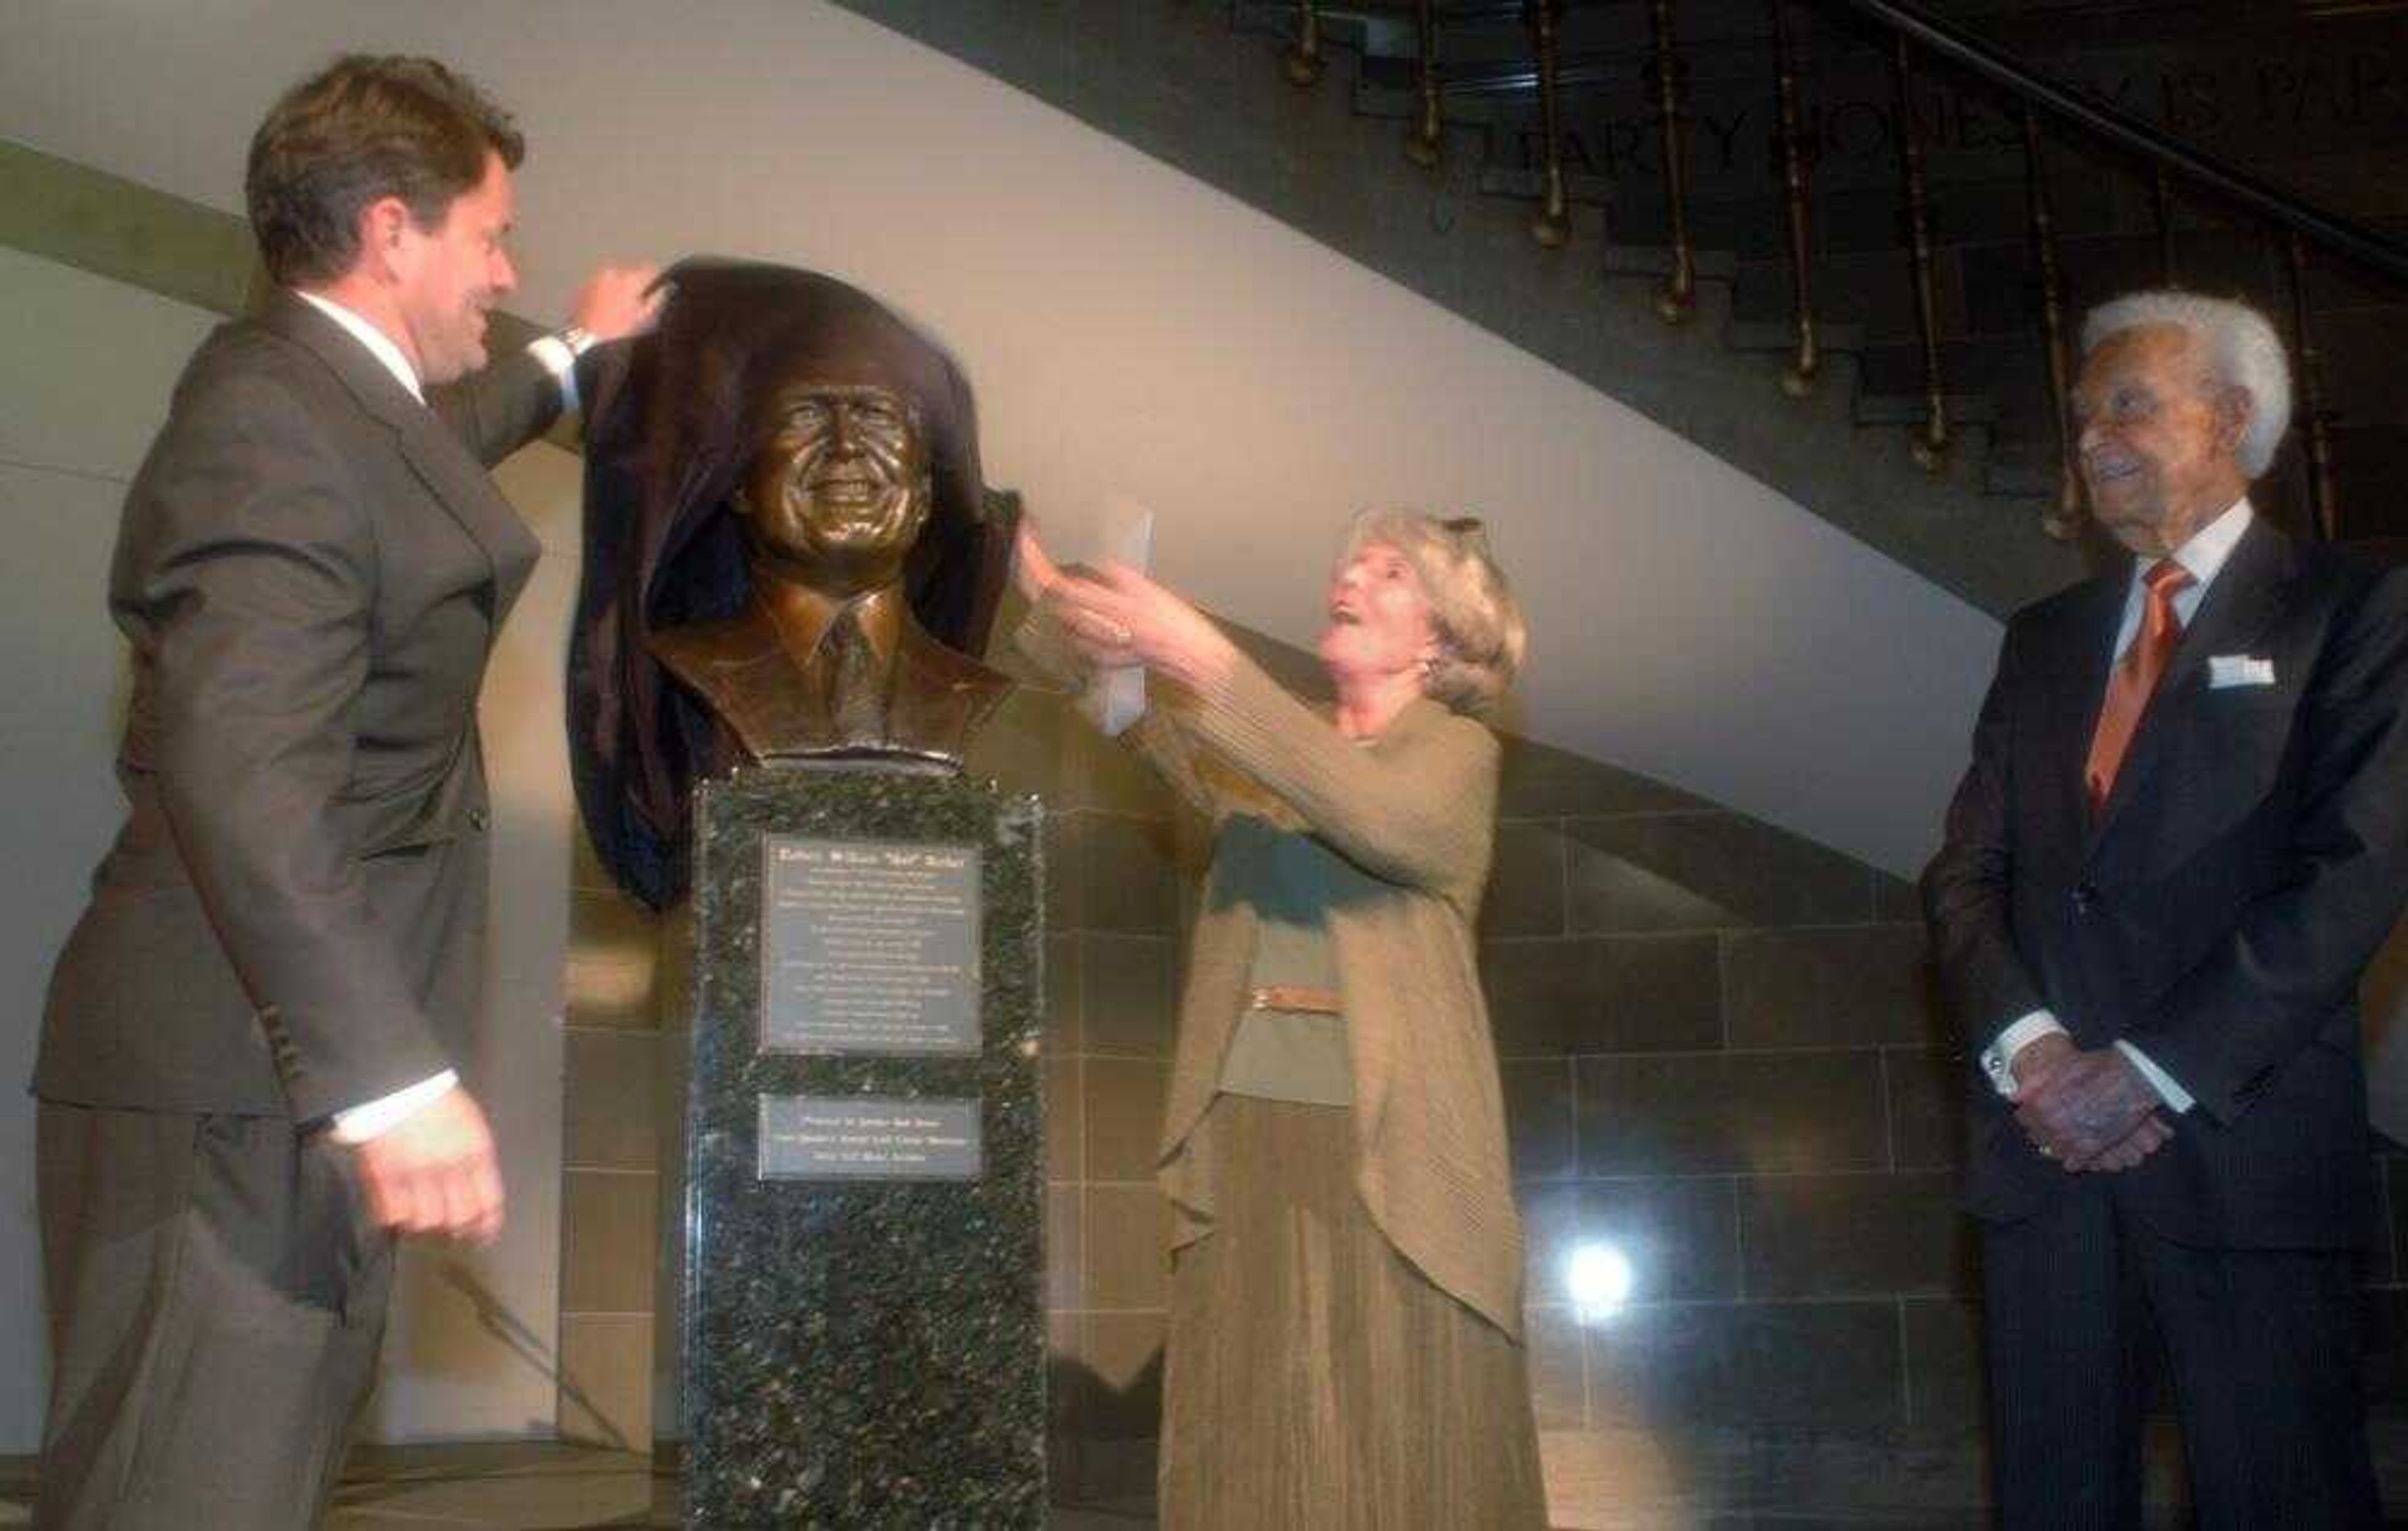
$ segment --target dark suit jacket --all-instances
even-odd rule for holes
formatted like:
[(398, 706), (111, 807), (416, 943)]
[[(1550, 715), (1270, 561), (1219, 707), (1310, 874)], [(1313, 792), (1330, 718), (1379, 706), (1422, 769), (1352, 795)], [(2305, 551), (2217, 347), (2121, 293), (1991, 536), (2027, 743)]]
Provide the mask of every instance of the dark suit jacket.
[[(2357, 992), (2362, 970), (2397, 921), (2408, 885), (2408, 569), (2377, 574), (2329, 550), (2300, 546), (2261, 522), (2252, 525), (2204, 597), (2142, 721), (2103, 813), (2089, 810), (2082, 779), (2129, 575), (2125, 569), (2037, 604), (2012, 619), (1942, 849), (1922, 883), (1943, 993), (1973, 1054), (2019, 1015), (2046, 1006), (2086, 1049), (2128, 1038), (2197, 1097), (2167, 1147), (2111, 1185), (2163, 1238), (2200, 1247), (2341, 1248), (2360, 1240), (2372, 1201)], [(1978, 1217), (2013, 1222), (2065, 1194), (2072, 1178), (2039, 1157), (1978, 1068), (1968, 1068), (1971, 1143), (1965, 1198)], [(2210, 687), (2211, 655), (2250, 655), (2272, 661), (2273, 685)]]
[(484, 472), (557, 415), (558, 388), (531, 357), (510, 358), (423, 408), (351, 336), (289, 293), (259, 318), (222, 325), (197, 351), (128, 495), (110, 576), (109, 606), (131, 648), (133, 689), (118, 766), (130, 813), (52, 975), (34, 1088), (45, 1099), (95, 1106), (321, 1118), (452, 1067), (477, 998), (486, 868), (486, 794), (474, 707), (494, 632), (531, 571), (538, 546)]

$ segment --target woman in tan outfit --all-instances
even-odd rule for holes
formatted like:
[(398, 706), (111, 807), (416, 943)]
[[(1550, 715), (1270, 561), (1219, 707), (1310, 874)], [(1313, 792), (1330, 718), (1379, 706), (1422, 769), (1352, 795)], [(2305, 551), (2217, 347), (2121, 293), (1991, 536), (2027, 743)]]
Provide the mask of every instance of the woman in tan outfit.
[(1335, 707), (1311, 708), (1283, 690), (1190, 605), (1135, 573), (1066, 574), (1024, 535), (1019, 578), (1040, 613), (1022, 644), (1049, 668), (1143, 665), (1151, 703), (1128, 737), (1218, 833), (1189, 965), (1158, 1173), (1175, 1213), (1160, 1487), (1163, 1524), (1175, 1528), (1537, 1528), (1545, 1520), (1521, 1333), (1522, 1236), (1510, 1182), (1498, 1074), (1478, 980), (1472, 930), (1491, 856), (1499, 747), (1474, 717), (1501, 696), (1523, 656), (1525, 625), (1475, 522), (1376, 512), (1355, 520), (1333, 577), (1319, 652), (1336, 688)]

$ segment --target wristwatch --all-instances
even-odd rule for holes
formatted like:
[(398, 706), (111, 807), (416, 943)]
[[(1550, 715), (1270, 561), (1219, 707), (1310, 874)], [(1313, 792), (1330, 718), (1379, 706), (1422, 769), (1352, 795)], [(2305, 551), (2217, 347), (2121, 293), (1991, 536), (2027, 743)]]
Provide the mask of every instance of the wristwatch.
[(581, 326), (571, 323), (556, 332), (554, 336), (566, 347), (572, 358), (580, 357), (598, 343), (596, 336)]

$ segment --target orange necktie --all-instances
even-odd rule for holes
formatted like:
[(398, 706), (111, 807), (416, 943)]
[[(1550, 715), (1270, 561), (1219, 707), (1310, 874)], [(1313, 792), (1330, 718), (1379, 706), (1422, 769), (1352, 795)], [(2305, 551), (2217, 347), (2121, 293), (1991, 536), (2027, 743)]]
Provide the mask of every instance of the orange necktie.
[(2172, 604), (2176, 594), (2194, 582), (2187, 571), (2171, 559), (2158, 562), (2145, 573), (2146, 604), (2140, 632), (2114, 666), (2086, 766), (2086, 781), (2094, 812), (2104, 807), (2140, 720), (2184, 631)]

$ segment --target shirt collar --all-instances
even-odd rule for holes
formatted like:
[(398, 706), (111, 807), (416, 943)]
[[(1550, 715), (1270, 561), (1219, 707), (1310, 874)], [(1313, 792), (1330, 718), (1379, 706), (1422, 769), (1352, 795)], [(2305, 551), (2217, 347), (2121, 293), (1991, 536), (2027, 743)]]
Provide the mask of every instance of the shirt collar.
[[(2195, 589), (2203, 592), (2214, 579), (2253, 522), (2254, 511), (2245, 494), (2220, 516), (2197, 532), (2170, 556), (2192, 576)], [(2136, 562), (2133, 578), (2137, 581), (2144, 578), (2146, 565)]]
[(393, 339), (362, 316), (343, 305), (318, 293), (294, 288), (294, 294), (322, 313), (360, 342), (416, 400), (425, 403), (423, 389), (408, 358)]

